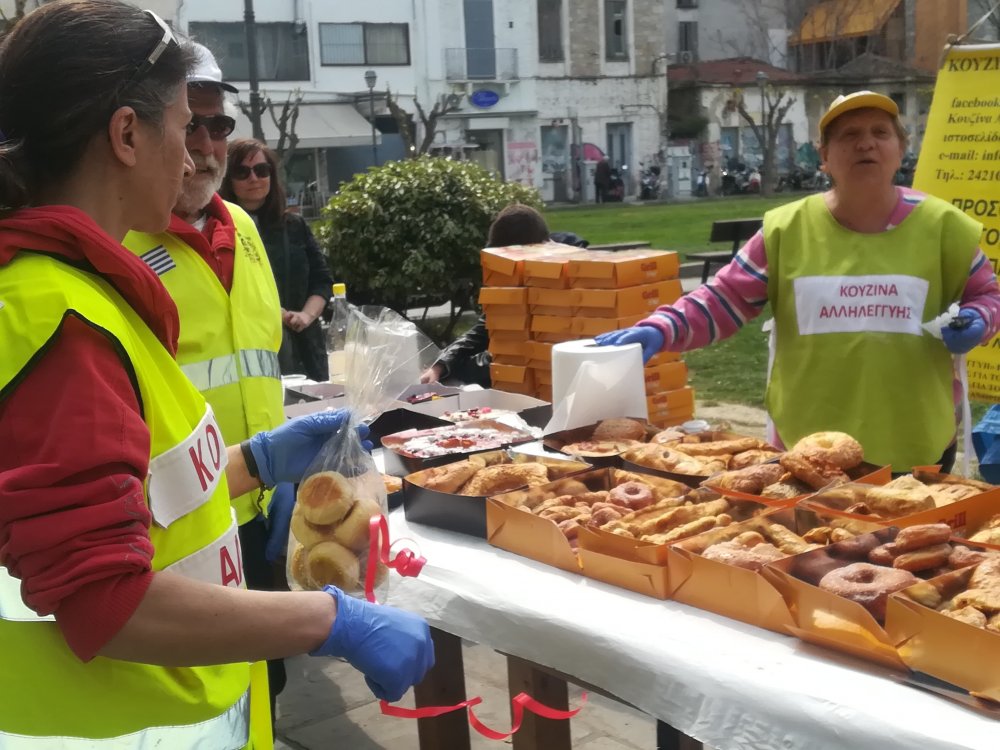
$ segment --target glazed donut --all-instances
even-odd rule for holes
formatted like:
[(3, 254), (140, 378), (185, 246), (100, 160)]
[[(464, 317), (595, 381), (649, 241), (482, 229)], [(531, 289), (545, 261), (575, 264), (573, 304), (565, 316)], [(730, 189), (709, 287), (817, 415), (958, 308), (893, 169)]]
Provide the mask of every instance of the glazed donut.
[(873, 549), (868, 555), (868, 561), (876, 565), (885, 566), (893, 566), (895, 558), (901, 554), (896, 544), (892, 542), (888, 542)]
[(874, 536), (869, 534), (866, 534), (832, 544), (829, 546), (829, 553), (831, 557), (842, 559), (865, 560), (872, 551), (880, 545), (880, 540)]
[(608, 494), (612, 503), (634, 510), (639, 510), (653, 504), (655, 500), (652, 490), (648, 485), (635, 481), (629, 481), (612, 488)]
[(701, 557), (750, 570), (758, 570), (769, 563), (788, 557), (770, 543), (759, 543), (752, 547), (745, 546), (735, 539), (730, 541), (715, 544), (704, 550)]
[(943, 523), (936, 524), (922, 524), (909, 527), (900, 530), (894, 541), (895, 549), (900, 552), (907, 552), (931, 546), (944, 544), (948, 542), (952, 533), (951, 527)]
[(313, 524), (324, 525), (338, 522), (347, 515), (354, 502), (354, 492), (346, 478), (337, 472), (325, 471), (310, 476), (301, 483), (298, 490), (296, 506), (301, 507), (306, 520)]
[(295, 539), (303, 546), (308, 549), (324, 541), (333, 540), (334, 524), (320, 525), (311, 523), (306, 519), (301, 507), (297, 503), (293, 511), (290, 524), (290, 530)]
[(864, 606), (879, 622), (884, 622), (888, 595), (919, 582), (918, 578), (908, 571), (859, 562), (828, 572), (819, 582), (820, 588)]
[(984, 552), (972, 550), (965, 546), (955, 545), (948, 560), (948, 566), (955, 570), (972, 565), (979, 564), (989, 556)]
[(863, 461), (863, 450), (861, 444), (848, 434), (841, 432), (819, 432), (807, 436), (798, 441), (791, 450), (796, 453), (800, 453), (811, 459), (843, 469), (848, 469), (858, 465)]
[(639, 421), (626, 418), (607, 419), (600, 422), (595, 429), (591, 438), (595, 441), (607, 441), (628, 440), (643, 441), (646, 437), (646, 427)]
[(344, 520), (334, 528), (333, 535), (334, 540), (348, 549), (355, 551), (362, 551), (368, 547), (370, 532), (370, 519), (382, 512), (378, 502), (369, 498), (359, 498), (350, 512)]
[(936, 545), (902, 553), (892, 561), (893, 568), (914, 572), (929, 570), (946, 564), (952, 552), (951, 545), (946, 543)]
[(346, 591), (353, 591), (359, 589), (360, 561), (353, 552), (334, 541), (325, 541), (308, 550), (306, 557), (306, 572), (315, 589), (328, 585), (333, 585)]

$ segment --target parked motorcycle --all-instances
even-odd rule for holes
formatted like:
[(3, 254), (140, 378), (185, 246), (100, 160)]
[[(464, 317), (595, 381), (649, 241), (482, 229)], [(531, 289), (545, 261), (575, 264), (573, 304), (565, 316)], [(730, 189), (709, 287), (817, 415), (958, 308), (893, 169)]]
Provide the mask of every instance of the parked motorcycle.
[(661, 171), (659, 166), (654, 164), (647, 167), (640, 163), (642, 170), (640, 176), (640, 199), (645, 200), (655, 200), (659, 198), (661, 189), (660, 184), (660, 179)]

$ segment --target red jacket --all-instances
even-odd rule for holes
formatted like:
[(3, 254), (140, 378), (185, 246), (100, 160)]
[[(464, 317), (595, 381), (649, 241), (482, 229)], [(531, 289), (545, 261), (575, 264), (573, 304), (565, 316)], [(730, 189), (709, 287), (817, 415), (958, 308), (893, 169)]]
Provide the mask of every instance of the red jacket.
[[(148, 471), (149, 437), (131, 381), (120, 357), (104, 334), (71, 315), (66, 319), (54, 341), (0, 406), (0, 515), (0, 563), (21, 580), (24, 602), (41, 615), (53, 613), (69, 646), (83, 661), (92, 658), (129, 620), (151, 583), (152, 546), (148, 534), (150, 517), (142, 486)], [(175, 353), (178, 323), (176, 307), (157, 277), (145, 264), (102, 231), (90, 218), (75, 208), (59, 206), (21, 210), (0, 222), (0, 268), (25, 248), (58, 255), (93, 270), (110, 282), (135, 309), (170, 351)]]

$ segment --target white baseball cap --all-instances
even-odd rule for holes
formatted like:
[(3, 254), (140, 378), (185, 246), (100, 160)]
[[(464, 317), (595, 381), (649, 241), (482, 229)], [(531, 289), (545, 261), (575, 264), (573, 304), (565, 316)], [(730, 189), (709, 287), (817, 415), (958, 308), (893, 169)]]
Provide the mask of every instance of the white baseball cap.
[(212, 52), (205, 46), (196, 42), (191, 43), (195, 58), (195, 63), (187, 77), (187, 84), (214, 84), (226, 91), (233, 93), (238, 93), (238, 88), (224, 81), (222, 76), (222, 72)]

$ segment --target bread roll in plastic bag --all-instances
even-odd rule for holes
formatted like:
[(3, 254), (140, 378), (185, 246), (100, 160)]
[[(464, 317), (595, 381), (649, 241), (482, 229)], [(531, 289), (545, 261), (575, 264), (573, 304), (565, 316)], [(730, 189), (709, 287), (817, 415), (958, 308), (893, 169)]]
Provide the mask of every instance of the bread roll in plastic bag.
[[(351, 418), (329, 439), (305, 473), (297, 491), (297, 499), (291, 520), (286, 573), (293, 590), (315, 590), (330, 583), (353, 595), (363, 595), (371, 538), (371, 519), (388, 513), (384, 480), (358, 434), (357, 427), (382, 413), (406, 387), (419, 381), (419, 375), (439, 354), (438, 348), (409, 321), (386, 307), (351, 308), (345, 350), (345, 400)], [(380, 600), (384, 598), (388, 571), (385, 565), (376, 561), (375, 588)]]

